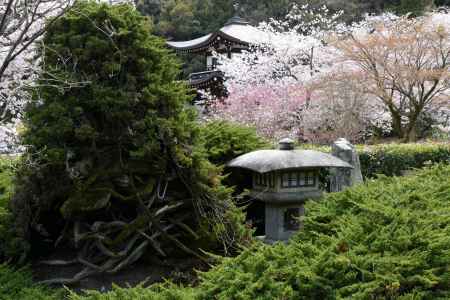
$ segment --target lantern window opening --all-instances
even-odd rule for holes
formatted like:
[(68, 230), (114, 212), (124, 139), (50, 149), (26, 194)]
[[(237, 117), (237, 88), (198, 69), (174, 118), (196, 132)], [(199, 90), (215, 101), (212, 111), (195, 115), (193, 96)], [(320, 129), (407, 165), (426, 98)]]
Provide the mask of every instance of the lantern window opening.
[(269, 187), (274, 188), (275, 186), (275, 180), (274, 175), (273, 173), (269, 173), (268, 175), (269, 179)]
[(260, 186), (271, 187), (271, 188), (275, 187), (275, 181), (274, 174), (272, 173), (266, 173), (262, 174), (260, 173), (256, 173), (255, 176), (255, 182), (256, 186)]
[(316, 186), (316, 172), (314, 171), (288, 171), (290, 172), (285, 172), (282, 174), (281, 187), (284, 188), (308, 187), (312, 187)]
[(283, 217), (284, 222), (283, 227), (284, 231), (294, 231), (299, 229), (300, 227), (299, 219), (300, 217), (300, 212), (299, 208), (289, 208), (284, 211), (284, 219)]

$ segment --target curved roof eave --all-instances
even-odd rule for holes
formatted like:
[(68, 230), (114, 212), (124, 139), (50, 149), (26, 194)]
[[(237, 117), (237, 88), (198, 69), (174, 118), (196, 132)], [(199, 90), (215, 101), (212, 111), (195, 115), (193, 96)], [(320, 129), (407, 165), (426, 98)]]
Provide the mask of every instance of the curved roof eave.
[(177, 41), (179, 42), (173, 41), (167, 41), (166, 44), (170, 47), (176, 49), (182, 50), (186, 49), (190, 49), (196, 46), (200, 46), (208, 43), (211, 39), (211, 37), (215, 34), (208, 34), (206, 35), (192, 40), (186, 41)]
[[(231, 42), (248, 46), (251, 44), (251, 41), (247, 41), (235, 36), (234, 37), (232, 32), (236, 33), (240, 32), (236, 27), (237, 26), (241, 27), (241, 29), (249, 27), (254, 28), (249, 25), (229, 25), (222, 28), (217, 32), (206, 35), (199, 38), (187, 41), (181, 41), (177, 42), (171, 41), (167, 41), (166, 44), (171, 48), (177, 51), (184, 52), (195, 52), (202, 51), (208, 48), (215, 42), (216, 42), (218, 37), (227, 40)], [(226, 29), (233, 28), (235, 29), (231, 31)], [(240, 30), (243, 32), (246, 30)], [(249, 30), (246, 31), (249, 32)]]

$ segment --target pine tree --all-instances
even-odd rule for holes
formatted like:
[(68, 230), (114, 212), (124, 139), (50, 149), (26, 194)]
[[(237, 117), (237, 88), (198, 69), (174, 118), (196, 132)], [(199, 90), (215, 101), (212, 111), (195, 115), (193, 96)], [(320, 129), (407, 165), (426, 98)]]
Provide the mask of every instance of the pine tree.
[[(169, 255), (168, 249), (174, 246), (192, 255), (197, 255), (196, 247), (205, 238), (227, 244), (231, 240), (239, 240), (238, 236), (229, 237), (239, 229), (242, 216), (232, 203), (229, 190), (220, 184), (219, 170), (207, 161), (199, 141), (195, 112), (187, 106), (191, 98), (185, 84), (176, 81), (180, 68), (174, 56), (165, 48), (163, 40), (150, 35), (147, 20), (129, 5), (110, 6), (92, 1), (81, 1), (69, 14), (57, 21), (45, 36), (42, 50), (44, 74), (38, 80), (39, 87), (34, 94), (34, 100), (27, 109), (25, 123), (27, 129), (22, 141), (29, 146), (17, 182), (17, 191), (13, 200), (18, 229), (24, 239), (30, 240), (30, 235), (44, 237), (52, 243), (65, 243), (77, 248), (79, 260), (85, 268), (71, 280), (60, 279), (55, 281), (70, 283), (97, 272), (116, 272), (138, 260), (144, 253), (161, 256)], [(62, 88), (57, 82), (61, 81), (77, 83), (78, 87)], [(39, 245), (31, 244), (31, 249), (37, 250)]]

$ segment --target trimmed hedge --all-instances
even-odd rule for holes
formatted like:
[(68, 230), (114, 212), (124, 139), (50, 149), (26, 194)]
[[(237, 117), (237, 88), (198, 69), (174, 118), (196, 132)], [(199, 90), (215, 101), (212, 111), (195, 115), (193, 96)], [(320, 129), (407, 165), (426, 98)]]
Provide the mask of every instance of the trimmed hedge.
[(439, 163), (450, 163), (450, 143), (427, 143), (425, 144), (388, 144), (372, 146), (358, 147), (359, 151), (363, 176), (366, 178), (373, 178), (378, 174), (382, 174), (388, 176), (397, 176), (404, 175), (404, 172), (413, 169), (423, 168), (428, 165)]
[[(368, 145), (358, 145), (356, 146), (360, 159), (362, 171), (364, 178), (374, 178), (380, 174), (388, 176), (398, 176), (405, 175), (409, 170), (418, 169), (438, 163), (450, 164), (450, 143), (412, 143), (410, 144), (383, 144), (367, 146)], [(320, 146), (305, 144), (299, 147), (303, 149), (309, 149), (326, 152), (331, 152), (330, 146)]]

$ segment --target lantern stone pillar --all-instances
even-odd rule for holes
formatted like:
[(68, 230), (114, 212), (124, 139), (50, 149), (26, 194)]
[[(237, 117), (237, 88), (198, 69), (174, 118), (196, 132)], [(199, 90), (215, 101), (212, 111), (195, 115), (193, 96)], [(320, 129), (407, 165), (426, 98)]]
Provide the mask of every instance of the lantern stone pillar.
[(331, 179), (331, 191), (336, 192), (344, 190), (346, 188), (363, 182), (363, 180), (360, 163), (359, 156), (354, 145), (352, 145), (347, 139), (341, 138), (332, 143), (332, 155), (348, 163), (354, 167), (352, 169), (334, 168), (331, 169), (332, 178)]
[(287, 205), (279, 204), (273, 202), (271, 203), (266, 203), (265, 214), (265, 240), (268, 242), (281, 241), (285, 241), (289, 239), (292, 235), (302, 227), (299, 218), (304, 215), (305, 211), (304, 209), (304, 205), (302, 202), (294, 204)]

